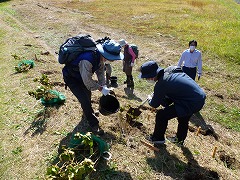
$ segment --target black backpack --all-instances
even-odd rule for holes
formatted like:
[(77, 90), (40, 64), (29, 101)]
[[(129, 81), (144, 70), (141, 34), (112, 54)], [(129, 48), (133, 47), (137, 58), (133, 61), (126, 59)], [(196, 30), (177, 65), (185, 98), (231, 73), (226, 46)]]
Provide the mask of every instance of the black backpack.
[(60, 47), (59, 51), (58, 62), (61, 64), (68, 64), (73, 61), (83, 52), (87, 51), (91, 51), (95, 52), (97, 48), (96, 49), (96, 44), (97, 44), (91, 36), (92, 35), (80, 34), (78, 35), (70, 38), (65, 41)]

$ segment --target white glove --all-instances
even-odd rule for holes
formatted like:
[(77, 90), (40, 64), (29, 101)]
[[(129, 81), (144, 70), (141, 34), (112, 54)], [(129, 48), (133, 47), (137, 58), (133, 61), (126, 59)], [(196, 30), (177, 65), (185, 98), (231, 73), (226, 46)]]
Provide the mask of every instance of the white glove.
[(132, 63), (131, 61), (131, 67), (135, 66), (134, 65), (133, 61)]
[(113, 90), (113, 88), (108, 88), (105, 86), (103, 86), (102, 91), (101, 91), (104, 96), (108, 95), (111, 90)]
[(152, 99), (152, 95), (148, 95), (148, 101), (151, 101)]

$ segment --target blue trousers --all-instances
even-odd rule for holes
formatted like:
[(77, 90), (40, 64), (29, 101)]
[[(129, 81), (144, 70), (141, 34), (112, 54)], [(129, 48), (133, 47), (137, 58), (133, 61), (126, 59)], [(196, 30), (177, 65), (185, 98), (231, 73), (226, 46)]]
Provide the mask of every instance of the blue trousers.
[(195, 80), (196, 76), (196, 66), (195, 68), (191, 68), (183, 66), (182, 69), (184, 73), (185, 73), (194, 80)]
[(159, 140), (165, 140), (164, 135), (166, 131), (168, 124), (168, 120), (172, 119), (177, 117), (178, 123), (178, 125), (176, 137), (177, 137), (179, 141), (183, 141), (186, 139), (188, 130), (188, 125), (190, 118), (192, 115), (189, 116), (179, 117), (178, 116), (175, 109), (175, 105), (171, 105), (171, 106), (166, 107), (163, 109), (158, 110), (157, 115), (156, 113), (155, 126), (153, 136), (155, 138)]
[(88, 121), (88, 122), (91, 127), (95, 126), (99, 124), (99, 122), (97, 118), (94, 114), (94, 113), (91, 102), (91, 91), (88, 90), (81, 80), (78, 79), (71, 76), (65, 76), (63, 77), (66, 84), (70, 89), (71, 91), (76, 97), (80, 103), (83, 110), (83, 112)]

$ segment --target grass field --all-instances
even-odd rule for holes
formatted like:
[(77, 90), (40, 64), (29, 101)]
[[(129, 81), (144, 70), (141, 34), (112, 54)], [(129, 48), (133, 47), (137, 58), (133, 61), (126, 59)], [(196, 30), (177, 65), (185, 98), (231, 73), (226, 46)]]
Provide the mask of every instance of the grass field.
[(89, 17), (87, 22), (100, 24), (104, 26), (109, 26), (117, 29), (121, 29), (129, 33), (146, 36), (150, 38), (161, 35), (161, 34), (174, 36), (179, 39), (180, 43), (185, 47), (189, 39), (194, 39), (198, 40), (201, 50), (209, 56), (210, 55), (216, 58), (216, 56), (224, 61), (233, 62), (240, 64), (239, 55), (240, 39), (238, 31), (240, 27), (240, 19), (239, 15), (240, 7), (237, 3), (231, 0), (222, 0), (218, 1), (210, 0), (202, 0), (198, 1), (194, 0), (181, 0), (177, 1), (165, 0), (137, 0), (129, 1), (125, 0), (117, 1), (105, 0), (104, 3), (100, 0), (87, 2), (75, 1), (71, 3), (59, 4), (59, 6), (74, 8), (76, 8), (81, 11), (88, 11), (94, 18)]

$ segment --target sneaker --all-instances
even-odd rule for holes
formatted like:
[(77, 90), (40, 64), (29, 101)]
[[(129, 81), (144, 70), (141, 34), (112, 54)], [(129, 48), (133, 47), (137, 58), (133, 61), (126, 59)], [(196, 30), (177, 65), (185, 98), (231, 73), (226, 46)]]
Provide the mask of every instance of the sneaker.
[(154, 144), (164, 144), (165, 143), (165, 139), (163, 140), (159, 140), (155, 138), (152, 136), (151, 136), (147, 138), (147, 140)]
[(180, 142), (176, 136), (174, 137), (167, 137), (167, 140), (172, 143), (179, 145), (183, 145), (184, 141), (183, 140), (181, 141)]
[(90, 128), (92, 133), (98, 135), (103, 135), (104, 134), (104, 130), (99, 127), (99, 125), (97, 125), (95, 126)]

